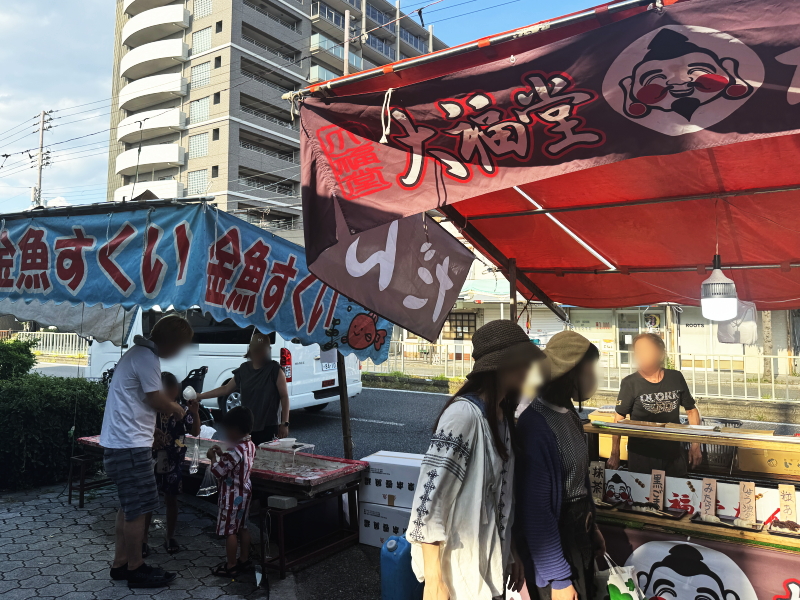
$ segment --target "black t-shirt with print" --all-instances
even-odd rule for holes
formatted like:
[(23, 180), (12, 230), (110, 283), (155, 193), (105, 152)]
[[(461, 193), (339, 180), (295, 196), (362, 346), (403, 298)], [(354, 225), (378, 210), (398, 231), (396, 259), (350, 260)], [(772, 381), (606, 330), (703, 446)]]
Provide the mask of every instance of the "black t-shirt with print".
[[(662, 380), (657, 383), (649, 382), (637, 372), (630, 375), (622, 380), (615, 412), (623, 416), (629, 416), (630, 420), (663, 423), (680, 423), (680, 406), (687, 410), (696, 408), (695, 401), (681, 372), (665, 368)], [(680, 443), (629, 437), (627, 451), (650, 457), (673, 458), (680, 454)]]

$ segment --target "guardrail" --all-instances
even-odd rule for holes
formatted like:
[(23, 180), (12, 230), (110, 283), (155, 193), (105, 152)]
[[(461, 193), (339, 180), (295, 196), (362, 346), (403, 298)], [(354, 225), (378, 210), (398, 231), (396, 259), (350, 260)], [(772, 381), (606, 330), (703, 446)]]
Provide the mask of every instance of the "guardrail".
[(34, 349), (34, 353), (38, 355), (55, 356), (78, 358), (83, 358), (88, 355), (89, 343), (87, 339), (72, 333), (34, 332), (13, 332), (13, 338), (24, 340), (37, 340), (37, 344)]
[[(800, 357), (756, 354), (752, 355), (726, 355), (683, 353), (669, 353), (666, 365), (682, 372), (693, 395), (697, 397), (732, 399), (800, 401)], [(473, 363), (471, 341), (454, 341), (444, 344), (431, 344), (424, 341), (390, 341), (389, 358), (378, 366), (370, 360), (362, 361), (362, 371), (374, 373), (402, 373), (406, 375), (430, 378), (462, 378), (471, 370)], [(615, 393), (619, 391), (621, 380), (636, 370), (631, 352), (617, 351), (602, 351), (597, 369), (600, 391)]]

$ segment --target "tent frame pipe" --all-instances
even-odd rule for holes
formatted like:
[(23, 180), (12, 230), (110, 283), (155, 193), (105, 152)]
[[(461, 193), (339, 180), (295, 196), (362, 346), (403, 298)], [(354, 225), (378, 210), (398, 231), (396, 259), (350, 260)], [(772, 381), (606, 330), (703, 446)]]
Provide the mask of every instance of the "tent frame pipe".
[(469, 221), (509, 218), (525, 216), (545, 215), (554, 213), (575, 212), (613, 208), (689, 201), (704, 200), (711, 200), (778, 193), (800, 191), (799, 185), (781, 187), (759, 188), (754, 188), (740, 191), (718, 192), (707, 194), (688, 196), (681, 196), (636, 200), (621, 201), (586, 205), (579, 205), (549, 208), (514, 212), (477, 215), (468, 217)]
[[(469, 52), (545, 31), (575, 24), (596, 18), (597, 14), (593, 8), (573, 15), (542, 22), (502, 34), (418, 57), (371, 70), (314, 85), (295, 92), (290, 92), (283, 95), (283, 99), (290, 100), (294, 97), (301, 97), (317, 93), (323, 94), (332, 89), (381, 76), (386, 74), (424, 65), (454, 56), (458, 56)], [(624, 0), (607, 7), (607, 13), (615, 13), (652, 4), (652, 0)]]
[[(442, 213), (452, 222), (485, 253), (492, 258), (501, 269), (508, 273), (509, 267), (509, 259), (476, 228), (470, 223), (451, 205), (438, 206), (438, 210)], [(558, 305), (542, 290), (520, 269), (516, 269), (516, 280), (534, 296), (546, 306), (560, 319), (565, 322), (569, 322), (568, 317), (562, 308)]]
[[(519, 268), (518, 272), (537, 274), (554, 274), (559, 276), (567, 274), (590, 275), (625, 275), (641, 273), (666, 273), (689, 272), (697, 272), (701, 275), (710, 270), (714, 267), (702, 265), (698, 267), (684, 266), (644, 268), (626, 268), (620, 267), (617, 271), (601, 270), (552, 269)], [(725, 265), (721, 267), (724, 270), (740, 271), (751, 270), (781, 269), (786, 270), (800, 267), (800, 263), (786, 263), (784, 264), (746, 265)]]

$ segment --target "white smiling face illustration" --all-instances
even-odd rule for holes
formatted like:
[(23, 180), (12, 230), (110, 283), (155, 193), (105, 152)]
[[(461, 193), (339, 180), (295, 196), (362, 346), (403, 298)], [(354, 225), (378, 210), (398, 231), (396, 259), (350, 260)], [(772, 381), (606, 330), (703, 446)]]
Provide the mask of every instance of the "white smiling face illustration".
[(698, 27), (668, 26), (654, 31), (638, 39), (617, 57), (606, 75), (603, 86), (604, 97), (615, 110), (634, 122), (668, 135), (675, 136), (705, 129), (723, 120), (746, 102), (764, 81), (764, 66), (754, 51), (731, 36), (711, 29)]

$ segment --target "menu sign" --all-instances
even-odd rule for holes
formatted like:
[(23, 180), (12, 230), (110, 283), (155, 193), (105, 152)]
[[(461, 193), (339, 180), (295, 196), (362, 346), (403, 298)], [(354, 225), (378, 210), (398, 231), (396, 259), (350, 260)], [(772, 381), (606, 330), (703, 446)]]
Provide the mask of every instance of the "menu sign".
[(752, 482), (746, 482), (740, 482), (739, 497), (739, 518), (745, 521), (749, 521), (756, 522), (756, 506), (755, 499), (756, 495), (755, 490), (755, 484)]
[(717, 481), (714, 479), (704, 478), (702, 481), (702, 491), (701, 514), (713, 516), (716, 512), (716, 503)]
[(796, 521), (796, 502), (795, 487), (792, 485), (779, 485), (778, 487), (780, 508), (780, 521)]
[(605, 465), (604, 461), (592, 461), (590, 464), (590, 483), (592, 496), (595, 502), (600, 502), (604, 501), (605, 474), (604, 475)]
[(659, 510), (663, 510), (664, 504), (664, 499), (666, 476), (664, 470), (653, 470), (651, 474), (651, 479), (649, 501), (656, 504)]

